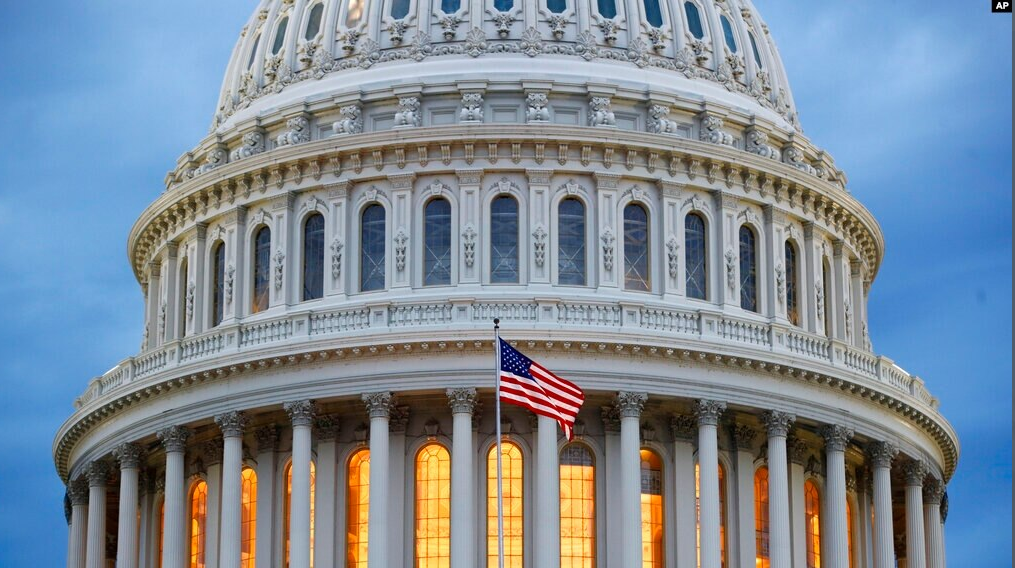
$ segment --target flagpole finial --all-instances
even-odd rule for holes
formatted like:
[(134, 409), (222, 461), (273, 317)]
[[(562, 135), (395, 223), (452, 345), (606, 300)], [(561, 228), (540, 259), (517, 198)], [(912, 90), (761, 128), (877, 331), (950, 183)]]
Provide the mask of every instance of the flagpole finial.
[(495, 329), (499, 329), (500, 318), (494, 318), (493, 321)]

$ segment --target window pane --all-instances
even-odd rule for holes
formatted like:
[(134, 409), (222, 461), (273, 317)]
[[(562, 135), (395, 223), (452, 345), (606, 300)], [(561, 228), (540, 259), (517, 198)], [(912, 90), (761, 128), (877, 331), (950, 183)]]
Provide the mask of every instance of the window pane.
[(684, 7), (687, 20), (688, 29), (693, 36), (697, 39), (702, 39), (704, 36), (702, 24), (698, 8), (696, 4), (688, 1), (684, 3)]
[(441, 10), (446, 14), (452, 14), (456, 12), (460, 9), (461, 5), (461, 0), (441, 0)]
[(519, 252), (518, 248), (519, 236), (518, 204), (514, 198), (509, 196), (498, 196), (491, 204), (491, 270), (490, 279), (492, 283), (517, 283), (519, 279)]
[(641, 475), (641, 521), (643, 568), (663, 568), (665, 564), (664, 551), (664, 536), (665, 532), (663, 508), (663, 492), (662, 461), (658, 454), (648, 449), (642, 449), (640, 453)]
[(654, 27), (661, 27), (663, 23), (659, 1), (660, 0), (644, 0), (644, 6), (648, 23)]
[(547, 0), (546, 4), (549, 11), (556, 14), (563, 13), (567, 8), (567, 4), (566, 0)]
[(241, 474), (241, 551), (240, 568), (254, 568), (256, 554), (256, 513), (257, 491), (257, 478), (256, 473), (252, 468), (244, 467)]
[(207, 519), (207, 484), (202, 480), (193, 485), (191, 490), (190, 507), (190, 568), (204, 568), (206, 564), (205, 551), (206, 539), (205, 539)]
[(346, 27), (353, 27), (357, 25), (362, 17), (364, 8), (365, 0), (349, 0), (346, 17)]
[(756, 239), (753, 231), (746, 226), (741, 226), (739, 233), (740, 263), (740, 301), (742, 309), (758, 312), (757, 291), (756, 286), (757, 282), (756, 265)]
[(594, 568), (596, 559), (595, 496), (595, 470), (591, 451), (583, 445), (572, 443), (563, 448), (560, 455), (560, 533), (561, 568)]
[(805, 481), (805, 506), (806, 546), (807, 568), (820, 568), (821, 562), (821, 557), (820, 544), (821, 540), (820, 527), (820, 499), (816, 485), (811, 480)]
[(451, 209), (450, 202), (445, 199), (433, 199), (426, 205), (424, 215), (424, 285), (448, 285), (451, 281)]
[[(523, 568), (523, 464), (521, 449), (513, 442), (505, 441), (501, 443), (503, 523), (504, 529), (504, 556), (506, 568)], [(498, 568), (497, 486), (496, 469), (497, 465), (496, 444), (488, 451), (487, 462), (487, 562), (488, 568)]]
[(753, 33), (749, 32), (748, 31), (748, 35), (751, 45), (755, 61), (759, 69), (763, 68), (763, 66), (759, 50)]
[(415, 507), (415, 568), (448, 568), (450, 564), (450, 456), (448, 450), (439, 444), (432, 443), (423, 447), (416, 456)]
[(367, 568), (368, 553), (369, 479), (370, 458), (369, 449), (364, 448), (356, 451), (350, 459), (348, 467), (347, 508), (347, 555), (346, 564), (347, 568)]
[(561, 201), (558, 210), (558, 283), (566, 285), (586, 285), (586, 252), (585, 205), (578, 199), (569, 198)]
[(213, 261), (212, 272), (213, 276), (212, 291), (212, 325), (217, 326), (222, 322), (224, 314), (224, 292), (225, 270), (225, 244), (219, 241), (213, 248)]
[(785, 288), (787, 311), (787, 316), (790, 322), (794, 325), (799, 325), (800, 321), (798, 301), (798, 272), (796, 248), (791, 242), (787, 241), (784, 248), (785, 262)]
[(247, 68), (248, 70), (252, 67), (256, 57), (260, 38), (259, 34), (255, 39), (249, 55), (248, 63)]
[(493, 4), (495, 9), (501, 12), (505, 12), (511, 10), (514, 5), (514, 0), (494, 0)]
[(403, 19), (408, 13), (410, 5), (410, 0), (392, 0), (390, 14), (393, 19)]
[(304, 225), (303, 244), (303, 286), (302, 297), (303, 301), (323, 298), (324, 267), (324, 216), (319, 214), (315, 214), (308, 217)]
[(272, 47), (272, 54), (275, 55), (280, 52), (284, 44), (285, 36), (289, 18), (285, 17), (281, 20), (280, 20), (277, 26), (273, 44)]
[(320, 28), (324, 7), (323, 3), (317, 3), (311, 10), (309, 15), (304, 37), (308, 41), (313, 40), (317, 35), (320, 30)]
[(847, 538), (848, 568), (854, 568), (855, 565), (854, 560), (853, 515), (852, 504), (847, 500), (846, 506)]
[(597, 8), (599, 13), (602, 17), (611, 19), (617, 16), (616, 1), (614, 0), (597, 0)]
[(685, 271), (686, 294), (688, 298), (707, 299), (707, 263), (705, 225), (703, 218), (699, 214), (691, 213), (685, 217)]
[(624, 208), (624, 247), (625, 269), (625, 289), (645, 291), (650, 291), (648, 231), (648, 219), (646, 210), (642, 206), (635, 204), (630, 204)]
[(769, 501), (769, 494), (768, 471), (766, 467), (761, 467), (755, 472), (754, 483), (756, 547), (756, 568), (770, 568), (770, 554), (769, 550), (770, 540)]
[(732, 53), (737, 53), (737, 47), (730, 21), (725, 15), (721, 15), (720, 18), (721, 24), (726, 45)]
[(385, 211), (381, 205), (374, 204), (365, 208), (361, 217), (361, 271), (360, 278), (362, 291), (381, 290), (385, 285)]
[(251, 313), (257, 313), (268, 308), (269, 302), (270, 258), (271, 232), (268, 227), (261, 227), (255, 235), (253, 278), (253, 295), (251, 309)]

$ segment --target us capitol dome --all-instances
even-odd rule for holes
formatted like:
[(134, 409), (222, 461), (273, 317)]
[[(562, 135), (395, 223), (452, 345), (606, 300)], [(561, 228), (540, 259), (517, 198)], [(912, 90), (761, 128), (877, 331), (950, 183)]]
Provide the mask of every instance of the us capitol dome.
[(544, 568), (878, 568), (943, 568), (946, 486), (958, 461), (958, 439), (923, 382), (873, 350), (868, 332), (868, 296), (884, 254), (883, 234), (830, 156), (803, 135), (786, 73), (769, 29), (750, 0), (262, 0), (238, 35), (207, 136), (178, 159), (161, 193), (141, 214), (128, 235), (128, 257), (145, 299), (141, 350), (88, 383), (52, 445), (56, 468), (66, 484), (70, 568), (464, 568), (496, 566), (494, 317), (509, 343), (586, 391), (573, 442), (567, 442), (553, 420), (507, 405), (502, 413), (506, 566)]

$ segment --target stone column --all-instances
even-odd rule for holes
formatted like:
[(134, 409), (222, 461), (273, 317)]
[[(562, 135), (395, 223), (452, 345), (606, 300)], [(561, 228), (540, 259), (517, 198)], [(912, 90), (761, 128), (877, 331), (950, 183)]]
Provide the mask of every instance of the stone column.
[[(785, 440), (789, 459), (789, 501), (790, 505), (789, 516), (791, 557), (793, 567), (806, 568), (807, 564), (806, 551), (806, 514), (804, 488), (805, 480), (805, 462), (807, 458), (808, 449), (806, 443), (798, 438), (790, 437)], [(771, 469), (770, 471), (770, 500), (771, 498)], [(772, 568), (778, 568), (773, 561)]]
[(944, 487), (940, 481), (934, 479), (925, 485), (923, 497), (924, 509), (924, 520), (926, 543), (927, 568), (945, 568), (945, 560), (943, 552), (943, 542), (942, 538), (943, 528), (941, 519), (940, 508)]
[(905, 464), (904, 471), (906, 482), (905, 494), (906, 498), (906, 568), (927, 568), (926, 555), (926, 544), (924, 531), (923, 484), (928, 470), (925, 462), (914, 460)]
[[(370, 460), (369, 483), (371, 488), (388, 488), (389, 479), (389, 423), (390, 413), (393, 406), (392, 392), (374, 392), (362, 394), (370, 420)], [(369, 540), (368, 557), (368, 568), (388, 568), (388, 513), (387, 492), (383, 491), (371, 491), (368, 509), (368, 536)]]
[(94, 461), (89, 465), (86, 473), (89, 487), (86, 553), (86, 568), (105, 568), (106, 556), (106, 497), (109, 472), (108, 464), (100, 461)]
[(639, 392), (619, 392), (616, 396), (615, 403), (620, 419), (620, 458), (621, 476), (622, 566), (642, 566), (641, 515), (640, 442), (640, 416), (647, 398), (647, 393)]
[(71, 482), (68, 487), (72, 509), (70, 528), (70, 541), (68, 553), (68, 568), (85, 568), (86, 555), (87, 525), (89, 488), (86, 476), (81, 476)]
[(475, 563), (475, 555), (473, 547), (475, 541), (476, 509), (474, 503), (474, 467), (472, 417), (476, 401), (476, 390), (472, 388), (450, 388), (446, 392), (453, 419), (451, 467), (451, 568), (467, 568)]
[(186, 534), (186, 497), (184, 467), (184, 457), (187, 441), (191, 435), (191, 430), (180, 426), (172, 426), (159, 431), (157, 435), (164, 448), (166, 456), (164, 499), (164, 516), (163, 541), (161, 568), (184, 568), (187, 549)]
[(204, 465), (206, 469), (207, 501), (205, 536), (205, 568), (219, 568), (220, 537), (222, 494), (222, 482), (223, 438), (214, 438), (205, 442), (200, 446)]
[(830, 549), (826, 552), (827, 559), (828, 568), (849, 568), (846, 479), (845, 462), (845, 448), (853, 436), (853, 429), (839, 425), (826, 425), (821, 431), (826, 447), (826, 485), (825, 489), (826, 515), (822, 529), (828, 535), (827, 540)]
[(787, 457), (787, 437), (790, 425), (795, 421), (795, 415), (777, 411), (766, 411), (761, 418), (767, 427), (768, 442), (767, 453), (769, 484), (769, 555), (771, 568), (789, 568), (792, 560), (789, 482), (789, 475)]
[(542, 525), (540, 530), (536, 530), (533, 541), (534, 547), (534, 565), (543, 568), (554, 568), (560, 565), (560, 531), (559, 456), (557, 446), (557, 424), (554, 419), (538, 415), (537, 427), (536, 466), (535, 474), (536, 508), (534, 519), (539, 519)]
[(756, 434), (755, 428), (742, 424), (734, 425), (732, 434), (735, 448), (737, 511), (736, 517), (737, 521), (738, 549), (739, 560), (730, 564), (742, 566), (754, 566), (757, 558), (757, 543), (755, 526), (754, 465), (754, 441)]
[(725, 402), (701, 399), (696, 401), (694, 407), (698, 428), (699, 497), (700, 551), (700, 568), (721, 568), (720, 513), (720, 499), (718, 473), (718, 458), (717, 430), (719, 417), (726, 408)]
[(156, 561), (153, 556), (154, 528), (157, 520), (161, 527), (161, 520), (156, 518), (154, 503), (155, 499), (154, 480), (148, 470), (141, 470), (139, 474), (139, 490), (140, 502), (139, 513), (140, 519), (137, 568), (151, 568)]
[(317, 456), (315, 490), (314, 566), (329, 567), (336, 565), (335, 554), (336, 516), (337, 464), (337, 449), (336, 438), (340, 430), (338, 416), (322, 416), (317, 419), (315, 426), (317, 445)]
[(694, 437), (696, 430), (696, 420), (690, 415), (677, 415), (672, 418), (670, 426), (674, 441), (674, 501), (676, 525), (676, 563), (679, 568), (693, 568), (697, 566), (696, 549), (696, 518), (694, 452)]
[(891, 568), (895, 566), (893, 517), (892, 512), (892, 495), (890, 474), (891, 464), (898, 452), (897, 448), (887, 442), (874, 442), (868, 446), (867, 453), (872, 467), (874, 522), (873, 531), (874, 553), (874, 568)]
[(278, 429), (274, 424), (259, 428), (255, 433), (257, 444), (257, 479), (259, 489), (256, 504), (256, 541), (255, 568), (273, 568), (273, 560), (276, 536), (275, 527), (275, 504), (281, 498), (273, 488), (276, 487), (276, 453), (278, 445), (279, 435)]
[(311, 519), (310, 504), (310, 467), (312, 456), (312, 428), (315, 412), (314, 401), (310, 400), (287, 401), (282, 405), (292, 423), (292, 463), (291, 467), (292, 485), (289, 526), (290, 543), (289, 568), (310, 568), (310, 523)]
[(241, 552), (242, 500), (242, 457), (243, 435), (247, 420), (244, 414), (238, 411), (232, 411), (214, 417), (223, 435), (223, 452), (221, 486), (220, 547), (219, 564), (220, 568), (239, 568)]
[(138, 526), (139, 469), (142, 456), (142, 449), (135, 443), (123, 443), (113, 451), (115, 458), (120, 462), (120, 485), (116, 564), (117, 568), (137, 568), (139, 555)]

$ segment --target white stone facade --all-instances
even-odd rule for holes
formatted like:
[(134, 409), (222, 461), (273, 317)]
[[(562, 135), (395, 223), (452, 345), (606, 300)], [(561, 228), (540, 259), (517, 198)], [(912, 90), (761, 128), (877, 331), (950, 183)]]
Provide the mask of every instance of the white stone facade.
[[(56, 468), (68, 484), (69, 566), (183, 567), (193, 556), (187, 499), (191, 479), (207, 483), (204, 566), (248, 567), (241, 539), (240, 471), (257, 471), (256, 568), (347, 566), (348, 463), (357, 448), (370, 448), (369, 495), (369, 567), (416, 566), (416, 454), (428, 441), (443, 444), (451, 459), (449, 563), (452, 568), (487, 565), (487, 455), (494, 441), (492, 318), (501, 318), (503, 336), (550, 369), (582, 386), (588, 397), (576, 432), (595, 462), (593, 566), (632, 567), (645, 561), (639, 527), (639, 450), (661, 457), (662, 536), (659, 566), (690, 568), (704, 566), (808, 567), (808, 488), (820, 492), (821, 561), (832, 567), (943, 567), (944, 485), (956, 468), (959, 441), (922, 381), (873, 351), (867, 331), (867, 296), (884, 251), (876, 220), (846, 189), (846, 176), (801, 133), (781, 62), (766, 27), (750, 1), (483, 2), (263, 0), (245, 28), (229, 63), (212, 131), (166, 178), (166, 191), (143, 212), (128, 237), (130, 260), (146, 297), (142, 349), (90, 383), (53, 443)], [(505, 406), (503, 425), (523, 456), (523, 565), (543, 568), (560, 564), (559, 432), (551, 422)], [(767, 467), (767, 551), (757, 549), (755, 474)], [(507, 196), (517, 207), (510, 239), (494, 229), (494, 200)], [(437, 199), (448, 206), (434, 255), (426, 208)], [(561, 203), (577, 199), (583, 213), (580, 235), (562, 225)], [(717, 474), (699, 477), (700, 518), (696, 520), (695, 463)], [(689, 214), (704, 222), (699, 242), (687, 233)], [(687, 4), (698, 10), (702, 38), (697, 38)], [(384, 221), (370, 225), (364, 212), (375, 205)], [(644, 226), (627, 219), (633, 206), (646, 216)], [(435, 264), (446, 271), (435, 285), (428, 279)], [(322, 222), (310, 247), (308, 220)], [(292, 462), (291, 499), (284, 478)], [(756, 239), (744, 249), (743, 227)]]

